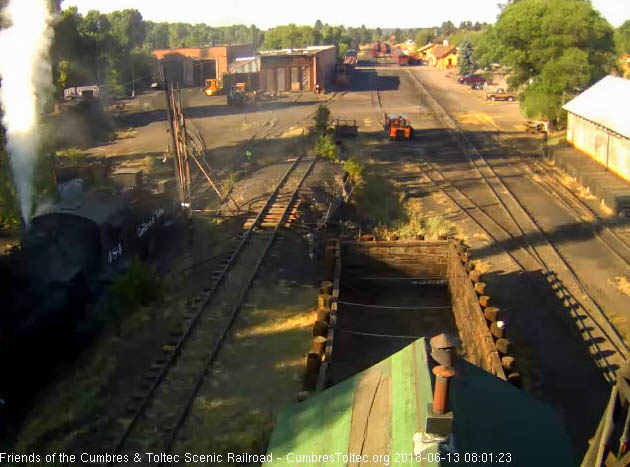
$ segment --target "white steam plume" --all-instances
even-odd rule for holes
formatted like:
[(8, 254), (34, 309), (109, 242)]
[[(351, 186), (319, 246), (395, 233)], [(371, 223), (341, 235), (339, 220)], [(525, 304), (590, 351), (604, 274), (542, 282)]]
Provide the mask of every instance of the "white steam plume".
[(32, 204), (32, 177), (40, 146), (38, 127), (38, 116), (52, 85), (51, 67), (49, 59), (49, 50), (53, 34), (52, 27), (52, 17), (48, 7), (48, 0), (11, 0), (4, 12), (10, 20), (10, 27), (0, 32), (0, 75), (2, 79), (0, 95), (4, 112), (3, 123), (7, 131), (7, 147), (10, 157), (14, 180), (19, 197), (23, 220), (28, 226)]

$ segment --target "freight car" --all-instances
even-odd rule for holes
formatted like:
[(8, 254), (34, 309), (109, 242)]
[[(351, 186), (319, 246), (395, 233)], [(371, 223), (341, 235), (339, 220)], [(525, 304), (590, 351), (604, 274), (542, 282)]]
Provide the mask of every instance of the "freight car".
[(399, 66), (405, 66), (409, 64), (409, 57), (399, 48), (395, 48), (393, 49), (392, 50), (392, 56), (396, 62)]

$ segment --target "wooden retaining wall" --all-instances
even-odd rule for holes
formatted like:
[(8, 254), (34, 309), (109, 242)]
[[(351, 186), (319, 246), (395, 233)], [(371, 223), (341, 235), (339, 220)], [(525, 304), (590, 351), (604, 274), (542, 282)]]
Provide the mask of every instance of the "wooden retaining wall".
[(476, 293), (468, 273), (454, 245), (450, 244), (448, 248), (448, 262), (447, 281), (451, 298), (453, 314), (468, 361), (480, 367), (502, 379), (507, 380), (495, 342), (489, 328), (477, 293)]

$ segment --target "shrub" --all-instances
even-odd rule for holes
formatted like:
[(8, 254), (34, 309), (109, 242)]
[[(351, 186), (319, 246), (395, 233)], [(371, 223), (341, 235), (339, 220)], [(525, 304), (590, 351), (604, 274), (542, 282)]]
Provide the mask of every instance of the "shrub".
[(314, 118), (315, 125), (315, 129), (317, 133), (323, 134), (327, 132), (330, 125), (330, 110), (325, 104), (321, 104), (317, 107)]
[(120, 317), (134, 312), (139, 306), (148, 304), (157, 298), (159, 289), (157, 281), (148, 267), (138, 260), (134, 258), (129, 261), (128, 269), (123, 273), (117, 276), (109, 287), (108, 294), (110, 310), (115, 316)]
[(345, 162), (343, 167), (345, 171), (349, 174), (350, 179), (356, 184), (362, 181), (363, 171), (364, 173), (364, 168), (363, 164), (354, 157), (351, 157)]
[(316, 153), (321, 156), (330, 160), (334, 161), (338, 161), (337, 147), (334, 140), (333, 136), (328, 134), (321, 134), (317, 136), (316, 145)]

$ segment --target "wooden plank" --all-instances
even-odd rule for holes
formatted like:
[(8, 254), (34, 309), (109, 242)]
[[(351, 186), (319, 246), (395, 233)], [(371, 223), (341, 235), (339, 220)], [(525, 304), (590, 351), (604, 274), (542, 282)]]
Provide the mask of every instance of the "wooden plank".
[[(386, 362), (382, 362), (364, 373), (357, 385), (354, 402), (348, 452), (358, 455), (366, 456), (370, 461), (366, 464), (373, 465), (386, 465), (377, 461), (389, 453), (391, 402), (390, 374), (391, 366)], [(358, 467), (361, 462), (349, 462), (349, 466)]]
[[(391, 419), (392, 425), (391, 453), (393, 459), (406, 453), (413, 453), (413, 437), (417, 430), (416, 414), (416, 385), (413, 364), (413, 346), (408, 346), (392, 356), (392, 392), (392, 410)], [(414, 466), (419, 466), (415, 459), (404, 459), (403, 465)]]

